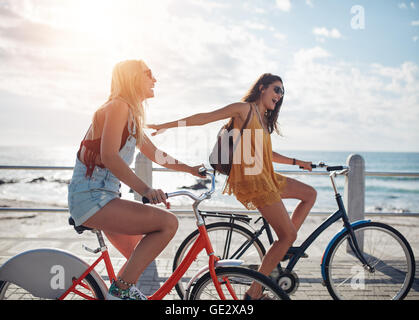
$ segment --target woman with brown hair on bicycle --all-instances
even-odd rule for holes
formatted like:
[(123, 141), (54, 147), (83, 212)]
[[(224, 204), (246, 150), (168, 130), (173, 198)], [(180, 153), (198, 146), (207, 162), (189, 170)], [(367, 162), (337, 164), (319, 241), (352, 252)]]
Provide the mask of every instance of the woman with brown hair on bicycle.
[[(108, 295), (108, 299), (147, 299), (135, 286), (138, 279), (147, 266), (159, 255), (176, 233), (178, 225), (177, 218), (170, 212), (162, 208), (144, 205), (138, 202), (120, 199), (119, 189), (121, 181), (138, 193), (148, 198), (151, 204), (166, 203), (165, 193), (161, 190), (153, 189), (143, 182), (129, 167), (133, 159), (136, 145), (151, 161), (157, 162), (156, 154), (161, 153), (143, 132), (144, 120), (144, 111), (143, 104), (145, 100), (154, 96), (153, 88), (156, 81), (147, 65), (142, 60), (129, 60), (118, 63), (112, 72), (111, 93), (107, 102), (94, 113), (92, 124), (81, 143), (68, 192), (69, 211), (76, 224), (102, 230), (113, 245), (126, 257), (127, 261), (118, 274), (117, 280), (112, 283)], [(198, 170), (200, 166), (191, 167), (176, 160), (165, 154), (166, 163), (158, 163), (167, 168), (190, 173), (200, 178)]]
[[(273, 228), (278, 238), (272, 245), (266, 254), (258, 271), (268, 276), (284, 256), (297, 237), (298, 231), (315, 202), (317, 193), (314, 188), (294, 179), (283, 176), (274, 172), (272, 162), (294, 165), (298, 165), (304, 169), (311, 171), (311, 162), (302, 161), (284, 156), (272, 151), (270, 134), (275, 131), (278, 133), (277, 119), (284, 97), (284, 89), (282, 79), (278, 76), (266, 73), (257, 80), (240, 102), (234, 103), (214, 111), (196, 114), (180, 120), (157, 125), (148, 125), (148, 127), (157, 130), (152, 135), (160, 133), (166, 129), (176, 127), (179, 121), (184, 126), (197, 126), (224, 119), (231, 118), (234, 124), (234, 129), (240, 130), (251, 112), (250, 120), (243, 132), (243, 138), (240, 142), (242, 148), (237, 147), (223, 193), (234, 194), (238, 200), (248, 209), (257, 209)], [(261, 286), (254, 283), (246, 293), (244, 299), (263, 299)], [(290, 218), (282, 200), (287, 198), (301, 199)], [(250, 155), (254, 155), (252, 166), (248, 160)], [(236, 161), (237, 149), (240, 156), (240, 161)]]

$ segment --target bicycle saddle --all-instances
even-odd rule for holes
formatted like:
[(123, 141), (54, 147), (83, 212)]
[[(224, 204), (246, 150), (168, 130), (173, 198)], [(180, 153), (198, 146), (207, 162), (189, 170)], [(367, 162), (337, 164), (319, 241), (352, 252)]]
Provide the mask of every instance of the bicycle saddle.
[(75, 223), (74, 219), (71, 217), (69, 217), (68, 221), (70, 225), (72, 225), (77, 233), (80, 234), (81, 234), (85, 231), (88, 230), (92, 230), (92, 228), (87, 227), (80, 225), (81, 226), (76, 226)]

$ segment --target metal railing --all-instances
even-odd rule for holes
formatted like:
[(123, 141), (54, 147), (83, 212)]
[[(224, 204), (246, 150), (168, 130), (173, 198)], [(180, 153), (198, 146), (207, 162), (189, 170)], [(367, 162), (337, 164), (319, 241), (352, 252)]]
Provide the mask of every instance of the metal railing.
[[(397, 212), (365, 212), (364, 208), (365, 194), (365, 177), (408, 177), (419, 178), (419, 173), (415, 172), (366, 172), (362, 157), (358, 155), (352, 155), (348, 157), (347, 163), (351, 169), (351, 173), (353, 177), (347, 177), (345, 183), (345, 205), (348, 211), (348, 215), (354, 219), (362, 219), (364, 215), (383, 215), (387, 216), (391, 215), (402, 216), (419, 216), (419, 213), (405, 212), (401, 213)], [(139, 153), (136, 159), (134, 168), (132, 168), (141, 179), (152, 187), (152, 172), (174, 172), (173, 170), (162, 168), (153, 168), (151, 161)], [(73, 166), (24, 166), (0, 165), (0, 170), (39, 170), (44, 171), (73, 170)], [(0, 212), (68, 212), (68, 208), (31, 208), (9, 207), (0, 207)], [(276, 172), (286, 175), (322, 175), (326, 176), (330, 173), (320, 171), (308, 172), (306, 171), (280, 170)], [(229, 211), (250, 213), (247, 210), (233, 209)], [(139, 197), (136, 193), (135, 198), (139, 201)]]

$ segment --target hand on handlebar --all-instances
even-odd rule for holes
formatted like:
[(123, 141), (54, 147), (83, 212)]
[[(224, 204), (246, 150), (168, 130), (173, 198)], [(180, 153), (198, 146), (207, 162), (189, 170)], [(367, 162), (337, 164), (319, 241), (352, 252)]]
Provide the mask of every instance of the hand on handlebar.
[[(154, 204), (160, 203), (161, 202), (165, 202), (167, 209), (168, 207), (166, 200), (169, 196), (184, 195), (188, 195), (196, 200), (196, 196), (189, 192), (186, 194), (182, 191), (169, 194), (165, 193), (161, 190), (160, 189), (156, 190), (151, 188), (146, 192), (142, 198), (142, 202), (145, 204), (149, 203)], [(204, 178), (208, 174), (212, 176), (212, 186), (211, 190), (209, 194), (213, 193), (214, 191), (214, 180), (215, 178), (213, 174), (207, 172), (207, 169), (203, 166), (198, 166), (197, 168), (197, 172), (200, 178)], [(153, 196), (154, 194), (154, 198), (153, 200)]]
[(147, 203), (156, 204), (163, 202), (166, 206), (167, 205), (166, 201), (167, 197), (165, 193), (160, 189), (155, 189), (149, 188), (147, 192), (143, 194), (143, 203)]
[(301, 169), (305, 170), (312, 171), (312, 162), (299, 161), (298, 164), (300, 168)]
[[(201, 179), (206, 177), (206, 170), (203, 164), (197, 166), (191, 167), (190, 172), (193, 175)], [(205, 169), (205, 173), (204, 171)]]

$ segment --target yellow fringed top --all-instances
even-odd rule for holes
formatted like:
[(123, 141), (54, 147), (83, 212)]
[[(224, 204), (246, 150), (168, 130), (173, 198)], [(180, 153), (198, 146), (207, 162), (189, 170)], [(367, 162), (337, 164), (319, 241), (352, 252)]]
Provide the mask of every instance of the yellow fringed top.
[[(230, 173), (227, 179), (223, 194), (234, 194), (238, 200), (249, 210), (254, 210), (281, 200), (280, 194), (286, 186), (286, 177), (274, 172), (272, 161), (272, 148), (270, 135), (263, 127), (259, 115), (256, 110), (257, 107), (252, 107), (252, 115), (250, 120), (235, 150), (233, 158), (233, 162)], [(233, 128), (240, 130), (236, 120)]]

